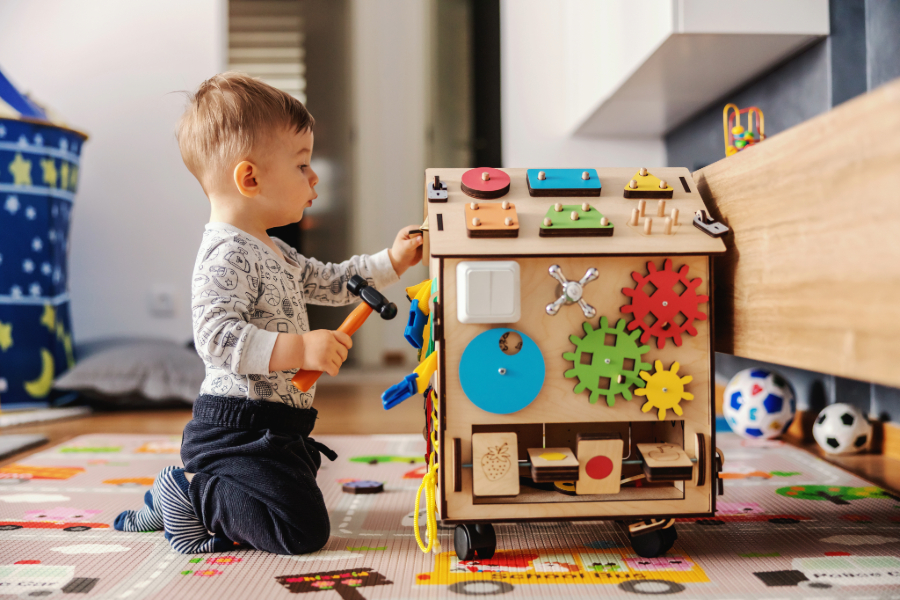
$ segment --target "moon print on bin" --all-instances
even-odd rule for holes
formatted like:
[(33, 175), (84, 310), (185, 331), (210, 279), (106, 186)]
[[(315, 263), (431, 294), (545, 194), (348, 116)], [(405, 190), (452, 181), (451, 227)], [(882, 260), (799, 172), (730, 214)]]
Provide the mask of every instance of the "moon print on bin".
[(217, 395), (223, 396), (232, 388), (233, 384), (229, 376), (221, 376), (211, 380), (210, 389)]
[(225, 256), (225, 260), (238, 270), (248, 274), (250, 270), (249, 262), (243, 254), (236, 251), (230, 251)]
[(265, 329), (268, 331), (280, 333), (297, 333), (296, 327), (292, 321), (284, 318), (276, 318), (271, 320), (266, 324)]
[(282, 269), (275, 259), (266, 259), (265, 265), (269, 270), (277, 273)]
[(269, 398), (273, 394), (273, 390), (269, 383), (265, 381), (259, 381), (254, 384), (254, 391), (256, 395), (262, 398)]
[(281, 294), (275, 286), (271, 284), (266, 284), (262, 294), (261, 295), (262, 300), (270, 306), (275, 307), (279, 306), (281, 302)]
[(238, 278), (237, 274), (233, 269), (218, 265), (209, 267), (209, 271), (213, 277), (213, 282), (220, 288), (224, 290), (234, 290), (237, 286)]

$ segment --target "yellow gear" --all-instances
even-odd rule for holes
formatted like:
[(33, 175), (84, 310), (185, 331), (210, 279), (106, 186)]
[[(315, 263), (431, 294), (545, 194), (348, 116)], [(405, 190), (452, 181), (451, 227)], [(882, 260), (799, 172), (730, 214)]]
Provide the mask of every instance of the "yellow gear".
[(646, 387), (634, 390), (636, 395), (646, 397), (647, 401), (642, 407), (642, 412), (648, 412), (654, 408), (658, 408), (658, 417), (660, 421), (664, 420), (667, 409), (672, 409), (679, 417), (683, 412), (679, 404), (682, 399), (690, 400), (694, 398), (693, 394), (684, 391), (684, 386), (692, 381), (692, 376), (678, 377), (677, 373), (680, 367), (679, 362), (673, 362), (670, 372), (665, 370), (661, 361), (656, 359), (655, 364), (656, 372), (652, 375), (645, 371), (640, 371), (640, 377), (647, 382)]

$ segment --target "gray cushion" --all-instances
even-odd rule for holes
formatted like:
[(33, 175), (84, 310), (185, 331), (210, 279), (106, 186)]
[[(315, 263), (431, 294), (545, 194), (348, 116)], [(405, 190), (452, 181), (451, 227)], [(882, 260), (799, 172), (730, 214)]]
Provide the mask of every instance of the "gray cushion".
[(67, 391), (78, 391), (92, 397), (100, 397), (107, 400), (144, 398), (153, 401), (178, 400), (194, 402), (205, 375), (205, 366), (195, 350), (170, 341), (149, 340), (120, 342), (89, 355), (57, 379), (54, 385), (55, 389)]

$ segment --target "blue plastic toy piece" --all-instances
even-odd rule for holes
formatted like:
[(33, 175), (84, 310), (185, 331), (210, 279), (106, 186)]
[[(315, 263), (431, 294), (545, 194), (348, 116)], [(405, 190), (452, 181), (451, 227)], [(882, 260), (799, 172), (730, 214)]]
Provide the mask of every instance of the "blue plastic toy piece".
[(387, 410), (418, 393), (418, 383), (417, 385), (418, 374), (414, 372), (408, 375), (400, 382), (387, 389), (381, 396), (384, 409)]
[[(459, 365), (459, 380), (466, 395), (477, 407), (494, 414), (510, 414), (526, 408), (538, 395), (543, 385), (545, 374), (545, 363), (539, 348), (528, 336), (521, 332), (505, 328), (496, 328), (481, 333), (466, 346)], [(506, 354), (500, 348), (500, 339), (506, 332), (515, 332), (522, 337), (522, 348), (514, 354)]]
[(405, 328), (404, 337), (415, 349), (421, 349), (423, 345), (423, 332), (428, 320), (428, 316), (419, 307), (418, 300), (414, 299), (411, 303), (407, 326)]

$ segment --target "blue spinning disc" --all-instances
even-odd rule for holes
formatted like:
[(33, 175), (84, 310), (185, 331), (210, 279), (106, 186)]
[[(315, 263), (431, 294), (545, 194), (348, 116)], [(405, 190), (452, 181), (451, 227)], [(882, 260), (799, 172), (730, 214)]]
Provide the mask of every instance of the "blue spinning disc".
[[(545, 375), (545, 364), (539, 348), (529, 337), (520, 331), (504, 328), (496, 328), (481, 333), (466, 346), (460, 362), (459, 377), (463, 390), (470, 401), (483, 410), (495, 414), (510, 414), (523, 409), (536, 398), (542, 387)], [(509, 332), (517, 333), (522, 339), (522, 348), (514, 354), (506, 354), (500, 347), (501, 336)]]

